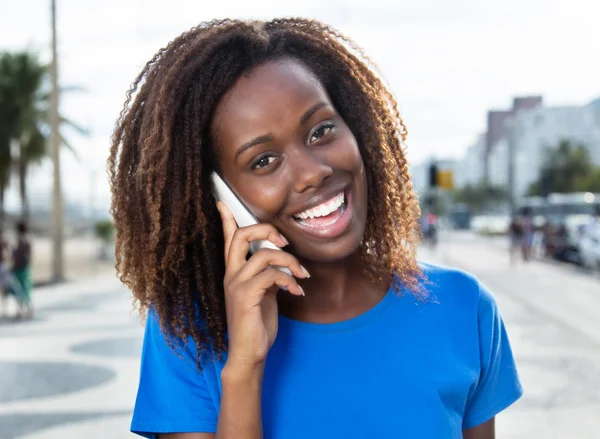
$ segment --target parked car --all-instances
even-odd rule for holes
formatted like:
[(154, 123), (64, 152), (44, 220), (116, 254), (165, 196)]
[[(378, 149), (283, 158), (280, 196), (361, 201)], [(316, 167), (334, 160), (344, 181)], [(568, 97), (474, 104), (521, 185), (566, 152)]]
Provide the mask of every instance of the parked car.
[(585, 215), (577, 214), (575, 215), (568, 215), (562, 217), (550, 218), (550, 223), (556, 223), (553, 240), (554, 246), (554, 252), (552, 256), (556, 259), (561, 261), (574, 263), (581, 266), (583, 263), (581, 252), (581, 241), (583, 237), (585, 229), (592, 219), (592, 215)]
[(479, 234), (486, 235), (503, 235), (507, 233), (511, 220), (510, 215), (502, 214), (488, 214), (484, 215), (477, 215), (472, 218), (470, 226), (473, 231)]
[(596, 222), (596, 224), (589, 226), (585, 231), (579, 243), (579, 248), (583, 265), (591, 269), (600, 269), (600, 222)]

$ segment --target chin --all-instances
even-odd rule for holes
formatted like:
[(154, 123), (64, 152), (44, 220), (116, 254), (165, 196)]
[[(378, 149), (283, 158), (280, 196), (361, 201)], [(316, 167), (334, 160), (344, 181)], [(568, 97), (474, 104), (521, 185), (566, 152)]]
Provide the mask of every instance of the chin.
[(313, 262), (328, 263), (334, 263), (342, 261), (354, 255), (359, 249), (362, 241), (362, 233), (358, 233), (346, 237), (338, 242), (325, 243), (311, 242), (304, 241), (301, 245), (293, 246), (289, 251), (300, 259)]

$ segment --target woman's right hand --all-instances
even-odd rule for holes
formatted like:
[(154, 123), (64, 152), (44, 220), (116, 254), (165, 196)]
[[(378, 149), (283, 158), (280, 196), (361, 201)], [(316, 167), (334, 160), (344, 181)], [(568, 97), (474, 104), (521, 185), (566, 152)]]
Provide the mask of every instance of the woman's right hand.
[(278, 310), (276, 296), (279, 289), (286, 289), (289, 293), (299, 296), (305, 295), (294, 277), (272, 266), (287, 267), (296, 278), (308, 278), (308, 273), (294, 256), (287, 252), (262, 248), (250, 258), (245, 259), (250, 250), (250, 243), (259, 240), (267, 240), (279, 247), (283, 247), (288, 244), (276, 228), (269, 224), (260, 224), (239, 228), (231, 212), (224, 203), (218, 201), (217, 205), (223, 225), (225, 248), (225, 265), (224, 290), (228, 332), (228, 353), (227, 364), (231, 367), (251, 368), (264, 365), (268, 352), (274, 342), (278, 327)]

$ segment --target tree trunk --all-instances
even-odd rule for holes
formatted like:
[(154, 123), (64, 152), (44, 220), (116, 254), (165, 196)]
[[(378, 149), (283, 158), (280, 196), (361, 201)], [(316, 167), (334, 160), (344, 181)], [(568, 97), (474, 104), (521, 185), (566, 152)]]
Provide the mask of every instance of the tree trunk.
[(21, 202), (21, 216), (23, 220), (28, 221), (29, 219), (29, 209), (26, 186), (28, 166), (26, 156), (24, 152), (23, 145), (19, 144), (19, 150), (20, 154), (19, 155), (18, 167), (19, 179), (19, 187)]

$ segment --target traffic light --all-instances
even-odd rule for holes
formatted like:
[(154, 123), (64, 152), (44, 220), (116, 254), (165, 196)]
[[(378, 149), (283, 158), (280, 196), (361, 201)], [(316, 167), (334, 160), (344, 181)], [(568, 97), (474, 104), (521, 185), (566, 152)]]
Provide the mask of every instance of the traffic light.
[(439, 168), (437, 164), (431, 164), (429, 168), (429, 188), (436, 188), (438, 187), (442, 189), (449, 190), (454, 189), (454, 174), (452, 170), (443, 170)]
[(445, 170), (443, 171), (437, 171), (437, 183), (440, 188), (447, 190), (454, 190), (454, 183), (453, 172), (450, 170)]
[(437, 165), (433, 164), (431, 164), (429, 168), (429, 188), (433, 188), (438, 186), (438, 170)]

